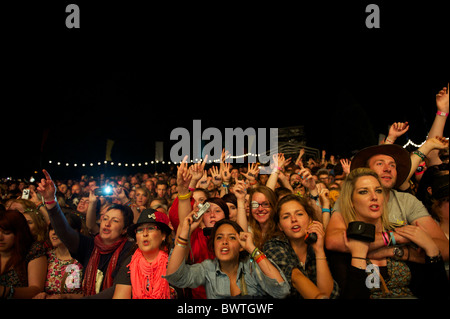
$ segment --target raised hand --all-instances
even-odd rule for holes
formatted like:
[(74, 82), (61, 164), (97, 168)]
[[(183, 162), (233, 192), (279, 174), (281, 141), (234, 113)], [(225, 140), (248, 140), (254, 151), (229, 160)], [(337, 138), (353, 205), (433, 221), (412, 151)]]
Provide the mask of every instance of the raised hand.
[(347, 159), (340, 159), (340, 162), (342, 166), (343, 170), (343, 171), (347, 176), (350, 173), (351, 161)]
[(248, 163), (248, 168), (247, 173), (240, 173), (243, 175), (251, 182), (254, 182), (256, 179), (259, 173), (258, 163)]
[(438, 111), (444, 112), (445, 113), (449, 113), (449, 96), (450, 84), (448, 84), (448, 86), (439, 91), (439, 92), (436, 96), (436, 103)]
[(407, 122), (396, 122), (392, 124), (389, 130), (388, 137), (386, 140), (387, 143), (391, 142), (395, 142), (396, 139), (401, 136), (409, 130), (409, 123)]
[(44, 168), (43, 170), (42, 170), (45, 176), (45, 179), (41, 179), (41, 181), (36, 189), (38, 193), (40, 193), (42, 197), (43, 197), (45, 202), (48, 202), (55, 201), (56, 187), (49, 174)]
[(250, 232), (240, 232), (239, 235), (239, 239), (238, 239), (240, 244), (243, 249), (250, 253), (252, 253), (255, 248), (252, 235)]
[(221, 185), (222, 183), (222, 179), (221, 175), (217, 166), (212, 166), (210, 169), (210, 173), (212, 177), (212, 181), (215, 186), (217, 187)]
[(187, 156), (188, 158), (187, 154), (183, 159), (183, 160), (178, 167), (177, 174), (177, 185), (178, 193), (182, 195), (187, 194), (189, 191), (189, 185), (192, 178), (192, 175), (190, 171), (187, 166)]

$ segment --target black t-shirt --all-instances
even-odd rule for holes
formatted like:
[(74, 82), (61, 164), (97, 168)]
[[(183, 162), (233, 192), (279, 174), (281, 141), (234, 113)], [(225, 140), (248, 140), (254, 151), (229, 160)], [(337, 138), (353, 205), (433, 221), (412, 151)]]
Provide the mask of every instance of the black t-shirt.
[[(72, 256), (79, 261), (85, 269), (87, 267), (90, 258), (94, 248), (94, 238), (86, 236), (80, 234), (79, 241), (79, 245), (77, 253)], [(132, 252), (133, 242), (127, 241), (119, 255), (119, 258), (116, 267), (112, 272), (112, 277), (114, 279), (121, 266), (127, 258), (132, 256)], [(98, 268), (101, 271), (105, 274), (110, 260), (114, 252), (109, 254), (101, 254), (100, 257)], [(84, 273), (83, 276), (84, 279)]]

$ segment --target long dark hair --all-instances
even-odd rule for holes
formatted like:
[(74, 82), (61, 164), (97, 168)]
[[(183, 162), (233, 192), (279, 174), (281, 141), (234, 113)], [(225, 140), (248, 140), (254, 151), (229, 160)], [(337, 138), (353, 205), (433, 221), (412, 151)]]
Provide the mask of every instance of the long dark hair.
[(4, 270), (0, 275), (8, 271), (11, 267), (15, 268), (18, 274), (23, 276), (26, 272), (25, 259), (29, 251), (34, 240), (26, 219), (23, 214), (16, 210), (8, 210), (4, 211), (0, 211), (0, 229), (3, 231), (11, 231), (14, 235), (14, 245), (13, 245), (11, 257), (6, 264)]

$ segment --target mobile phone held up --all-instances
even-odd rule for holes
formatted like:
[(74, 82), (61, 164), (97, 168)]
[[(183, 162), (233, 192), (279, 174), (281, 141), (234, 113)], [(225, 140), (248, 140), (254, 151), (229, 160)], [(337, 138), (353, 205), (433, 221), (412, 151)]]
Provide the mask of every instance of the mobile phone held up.
[(20, 198), (28, 200), (30, 197), (30, 189), (23, 189), (22, 193), (22, 197)]
[(204, 213), (210, 208), (210, 204), (211, 203), (207, 202), (203, 204), (198, 204), (199, 208), (199, 211), (197, 213), (197, 217), (194, 213), (193, 218), (193, 219), (195, 222), (199, 220)]
[(106, 186), (99, 188), (95, 189), (95, 195), (100, 196), (109, 196), (113, 195), (113, 188), (110, 186)]
[(308, 234), (306, 235), (304, 240), (307, 245), (311, 245), (315, 243), (316, 243), (317, 239), (317, 234), (314, 232), (310, 233), (306, 233)]

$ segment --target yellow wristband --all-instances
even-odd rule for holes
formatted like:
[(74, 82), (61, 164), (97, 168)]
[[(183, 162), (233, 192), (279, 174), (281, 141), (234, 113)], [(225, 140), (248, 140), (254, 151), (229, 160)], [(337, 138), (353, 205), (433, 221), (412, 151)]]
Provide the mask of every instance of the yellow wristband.
[(184, 195), (178, 195), (178, 198), (181, 200), (188, 199), (192, 196), (192, 192), (190, 191), (188, 194)]

